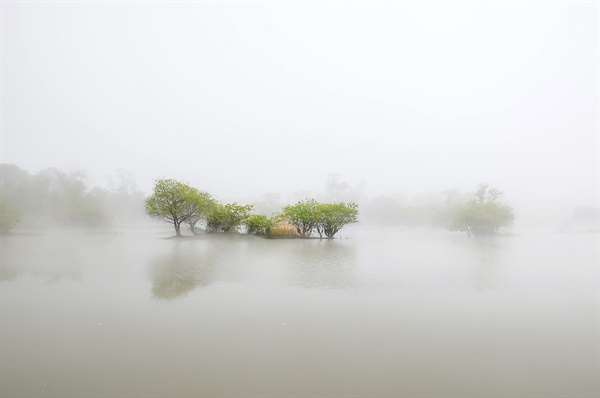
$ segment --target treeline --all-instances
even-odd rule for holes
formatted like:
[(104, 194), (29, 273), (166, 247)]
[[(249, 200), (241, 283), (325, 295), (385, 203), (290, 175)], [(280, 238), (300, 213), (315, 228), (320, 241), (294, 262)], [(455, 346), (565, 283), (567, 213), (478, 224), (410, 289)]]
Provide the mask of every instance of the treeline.
[(349, 223), (357, 222), (358, 206), (354, 203), (320, 203), (312, 199), (301, 200), (294, 205), (285, 206), (282, 212), (271, 216), (252, 213), (253, 205), (225, 204), (219, 202), (208, 193), (172, 179), (156, 180), (152, 194), (146, 201), (146, 213), (173, 225), (177, 237), (181, 237), (181, 225), (187, 225), (193, 234), (199, 233), (199, 226), (204, 226), (205, 232), (212, 233), (243, 232), (268, 237), (293, 237), (310, 238), (315, 231), (320, 237), (333, 238), (338, 231)]
[[(174, 180), (157, 180), (154, 189), (154, 193), (146, 200), (146, 210), (149, 215), (159, 218), (173, 225), (177, 236), (181, 236), (181, 224), (186, 223), (194, 234), (198, 233), (197, 224), (203, 224), (206, 232), (243, 232), (270, 237), (292, 237), (309, 238), (316, 234), (321, 238), (333, 238), (346, 224), (358, 222), (358, 205), (353, 202), (322, 203), (312, 199), (299, 200), (296, 204), (284, 206), (281, 211), (269, 217), (263, 214), (252, 214), (253, 205), (222, 204), (207, 193)], [(438, 225), (453, 231), (465, 232), (469, 236), (493, 235), (501, 232), (512, 224), (515, 218), (514, 210), (509, 206), (499, 201), (504, 192), (481, 183), (477, 190), (466, 199), (457, 191), (445, 191), (444, 200), (436, 206), (432, 204), (399, 208), (392, 212), (388, 206), (369, 206), (368, 210), (378, 212), (383, 217), (398, 217), (389, 221), (395, 224), (399, 221), (411, 226), (425, 225), (434, 226)]]
[(468, 195), (462, 193), (458, 190), (448, 190), (440, 193), (420, 197), (413, 203), (407, 203), (403, 197), (394, 198), (381, 196), (368, 202), (365, 208), (366, 218), (371, 222), (379, 224), (398, 225), (409, 227), (417, 227), (421, 226), (446, 228), (451, 231), (465, 232), (469, 237), (474, 236), (494, 235), (504, 231), (507, 227), (511, 226), (515, 218), (514, 209), (500, 201), (504, 193), (486, 184), (480, 184), (475, 192)]
[(311, 195), (307, 193), (297, 194), (293, 205), (286, 204), (278, 194), (266, 194), (262, 200), (249, 205), (234, 203), (222, 203), (209, 194), (174, 180), (160, 180), (156, 182), (152, 195), (146, 199), (138, 188), (132, 175), (123, 170), (108, 178), (106, 187), (87, 188), (84, 172), (66, 172), (50, 167), (32, 175), (14, 165), (0, 163), (0, 232), (5, 232), (19, 224), (25, 227), (64, 226), (101, 227), (116, 223), (122, 224), (144, 221), (146, 214), (165, 220), (174, 226), (177, 235), (181, 236), (182, 223), (195, 235), (201, 232), (216, 233), (240, 232), (270, 237), (334, 237), (345, 225), (358, 221), (358, 203), (361, 203), (361, 222), (383, 225), (399, 225), (409, 227), (435, 227), (464, 232), (470, 236), (498, 234), (510, 226), (515, 218), (514, 209), (500, 201), (503, 193), (482, 183), (470, 196), (455, 189), (418, 197), (409, 201), (402, 194), (379, 196), (369, 200), (363, 192), (363, 184), (354, 187), (341, 180), (339, 174), (329, 174), (323, 195), (317, 195), (316, 199), (300, 199)]
[(107, 225), (113, 222), (123, 223), (137, 221), (143, 214), (143, 193), (139, 191), (132, 176), (125, 171), (118, 171), (115, 175), (108, 178), (107, 188), (95, 187), (89, 189), (86, 185), (86, 178), (83, 172), (66, 172), (53, 168), (47, 168), (35, 174), (31, 174), (15, 165), (7, 164), (0, 164), (0, 184), (1, 188), (0, 207), (1, 215), (0, 224), (2, 232), (6, 232), (20, 222), (28, 226), (37, 227), (47, 225), (77, 226), (94, 227)]
[(424, 195), (420, 195), (410, 200), (400, 193), (393, 195), (380, 195), (362, 204), (363, 212), (363, 220), (367, 223), (382, 225), (396, 225), (408, 227), (423, 227), (446, 228), (459, 210), (469, 200), (469, 196), (456, 189)]

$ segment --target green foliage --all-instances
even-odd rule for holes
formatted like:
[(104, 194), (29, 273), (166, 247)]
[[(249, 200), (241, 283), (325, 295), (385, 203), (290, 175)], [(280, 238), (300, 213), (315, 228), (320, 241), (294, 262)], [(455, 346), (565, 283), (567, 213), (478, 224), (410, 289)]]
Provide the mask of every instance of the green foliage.
[(245, 224), (247, 228), (247, 233), (252, 234), (267, 236), (271, 234), (272, 229), (275, 225), (275, 219), (267, 217), (268, 216), (260, 214), (251, 215), (246, 221)]
[(213, 211), (217, 205), (216, 201), (206, 192), (194, 190), (190, 197), (187, 206), (187, 211), (189, 215), (185, 222), (188, 226), (193, 234), (197, 234), (196, 224), (201, 220), (206, 221), (208, 217)]
[(469, 236), (473, 236), (492, 235), (501, 232), (503, 228), (511, 226), (515, 218), (514, 211), (510, 206), (503, 204), (498, 201), (502, 196), (503, 192), (496, 189), (489, 189), (487, 184), (481, 184), (478, 189), (469, 202), (459, 209), (449, 227), (450, 231), (459, 231), (464, 232)]
[(357, 222), (358, 212), (358, 206), (355, 202), (345, 203), (341, 202), (333, 204), (326, 203), (317, 205), (317, 216), (319, 221), (317, 227), (317, 231), (321, 237), (324, 233), (328, 238), (332, 238), (341, 228), (347, 224)]
[(319, 203), (311, 199), (298, 202), (294, 205), (286, 206), (283, 210), (282, 216), (295, 226), (298, 236), (303, 237), (310, 237), (313, 231), (316, 230), (320, 237), (326, 236), (331, 239), (345, 224), (357, 222), (358, 212), (358, 205), (352, 202), (348, 203)]
[(228, 232), (237, 230), (238, 227), (245, 223), (249, 216), (249, 212), (252, 210), (253, 206), (249, 205), (244, 206), (234, 203), (225, 205), (218, 203), (212, 208), (210, 213), (207, 216), (207, 232)]
[(19, 211), (15, 208), (4, 205), (3, 201), (0, 201), (0, 233), (5, 233), (16, 226), (20, 220), (21, 217)]
[(286, 218), (296, 227), (297, 232), (300, 237), (310, 237), (311, 233), (316, 228), (320, 221), (317, 208), (319, 203), (312, 199), (305, 199), (294, 205), (285, 206), (282, 215)]
[(153, 190), (153, 194), (146, 200), (146, 211), (150, 216), (161, 219), (173, 225), (177, 236), (181, 236), (180, 227), (182, 223), (191, 217), (196, 208), (196, 206), (200, 193), (197, 189), (191, 187), (183, 183), (170, 179), (156, 180)]

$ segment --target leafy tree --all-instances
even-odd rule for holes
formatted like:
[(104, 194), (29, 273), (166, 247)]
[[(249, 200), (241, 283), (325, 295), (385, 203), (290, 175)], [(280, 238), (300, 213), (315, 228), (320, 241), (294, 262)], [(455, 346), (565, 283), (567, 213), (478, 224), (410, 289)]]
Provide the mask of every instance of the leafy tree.
[(316, 228), (320, 221), (318, 214), (318, 203), (312, 199), (307, 199), (300, 201), (294, 205), (285, 206), (282, 215), (286, 218), (296, 227), (297, 232), (300, 237), (310, 237), (312, 231)]
[(19, 212), (16, 208), (5, 206), (2, 200), (0, 200), (0, 233), (4, 233), (7, 232), (15, 226), (19, 222), (21, 217)]
[(426, 225), (431, 225), (434, 217), (437, 210), (437, 206), (433, 205), (416, 205), (410, 206), (401, 207), (398, 211), (396, 215), (397, 222), (401, 225), (411, 227)]
[(355, 202), (345, 203), (342, 202), (333, 204), (327, 203), (316, 205), (316, 214), (319, 221), (316, 228), (321, 238), (324, 233), (328, 238), (332, 238), (341, 228), (347, 224), (357, 222), (358, 212), (358, 206)]
[(211, 211), (207, 216), (207, 232), (228, 232), (235, 230), (249, 218), (249, 212), (254, 208), (250, 205), (242, 206), (235, 203), (225, 205), (218, 203), (213, 207)]
[(251, 216), (247, 219), (245, 223), (247, 228), (247, 232), (251, 234), (262, 235), (270, 235), (271, 231), (275, 224), (275, 220), (264, 215), (260, 214), (256, 214)]
[(504, 228), (512, 225), (515, 217), (513, 209), (509, 206), (498, 201), (503, 195), (502, 191), (495, 189), (489, 189), (488, 184), (481, 184), (478, 189), (471, 197), (469, 202), (459, 209), (448, 229), (452, 231), (460, 231), (464, 232), (469, 236), (476, 236), (497, 234)]
[(212, 199), (211, 195), (202, 191), (195, 191), (191, 197), (187, 205), (187, 211), (189, 215), (185, 222), (188, 226), (193, 234), (197, 235), (196, 224), (201, 220), (207, 220), (209, 214), (213, 211), (216, 206), (216, 201)]
[(290, 222), (296, 228), (298, 236), (303, 237), (310, 237), (314, 229), (322, 239), (324, 233), (328, 238), (332, 238), (345, 224), (356, 222), (358, 214), (358, 206), (355, 202), (343, 203), (319, 203), (311, 199), (306, 199), (295, 204), (284, 207), (282, 216)]
[(150, 216), (161, 219), (173, 225), (176, 232), (176, 236), (182, 237), (180, 229), (182, 223), (186, 221), (192, 214), (190, 209), (194, 209), (194, 204), (197, 199), (199, 194), (198, 190), (180, 182), (170, 179), (162, 179), (155, 182), (152, 195), (146, 199), (146, 211)]

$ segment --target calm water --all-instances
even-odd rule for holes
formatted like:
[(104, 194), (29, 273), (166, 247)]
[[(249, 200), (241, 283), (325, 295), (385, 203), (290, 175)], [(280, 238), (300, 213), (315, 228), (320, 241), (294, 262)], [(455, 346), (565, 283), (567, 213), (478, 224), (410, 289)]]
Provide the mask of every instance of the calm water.
[(163, 239), (172, 233), (167, 228), (125, 229), (103, 234), (67, 232), (5, 236), (2, 241), (1, 306), (2, 313), (1, 396), (299, 396), (597, 396), (599, 392), (598, 301), (598, 234), (523, 233), (491, 240), (475, 240), (441, 231), (405, 231), (401, 229), (354, 227), (342, 231), (342, 240), (266, 240), (250, 237), (205, 236), (194, 239)]

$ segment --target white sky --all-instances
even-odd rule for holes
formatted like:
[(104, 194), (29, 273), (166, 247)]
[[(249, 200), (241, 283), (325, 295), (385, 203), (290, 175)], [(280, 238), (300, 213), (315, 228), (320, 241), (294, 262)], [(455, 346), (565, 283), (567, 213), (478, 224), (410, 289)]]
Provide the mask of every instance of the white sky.
[(161, 177), (180, 179), (222, 198), (248, 198), (267, 192), (322, 191), (328, 172), (338, 172), (352, 184), (365, 180), (370, 196), (401, 191), (409, 195), (452, 188), (468, 191), (485, 181), (504, 190), (512, 202), (551, 205), (595, 205), (598, 199), (598, 6), (596, 2), (377, 2), (341, 2), (108, 3), (2, 3), (2, 163), (13, 163), (33, 173), (47, 167), (88, 170), (98, 184), (117, 168), (133, 171), (143, 189), (149, 192), (153, 179)]

